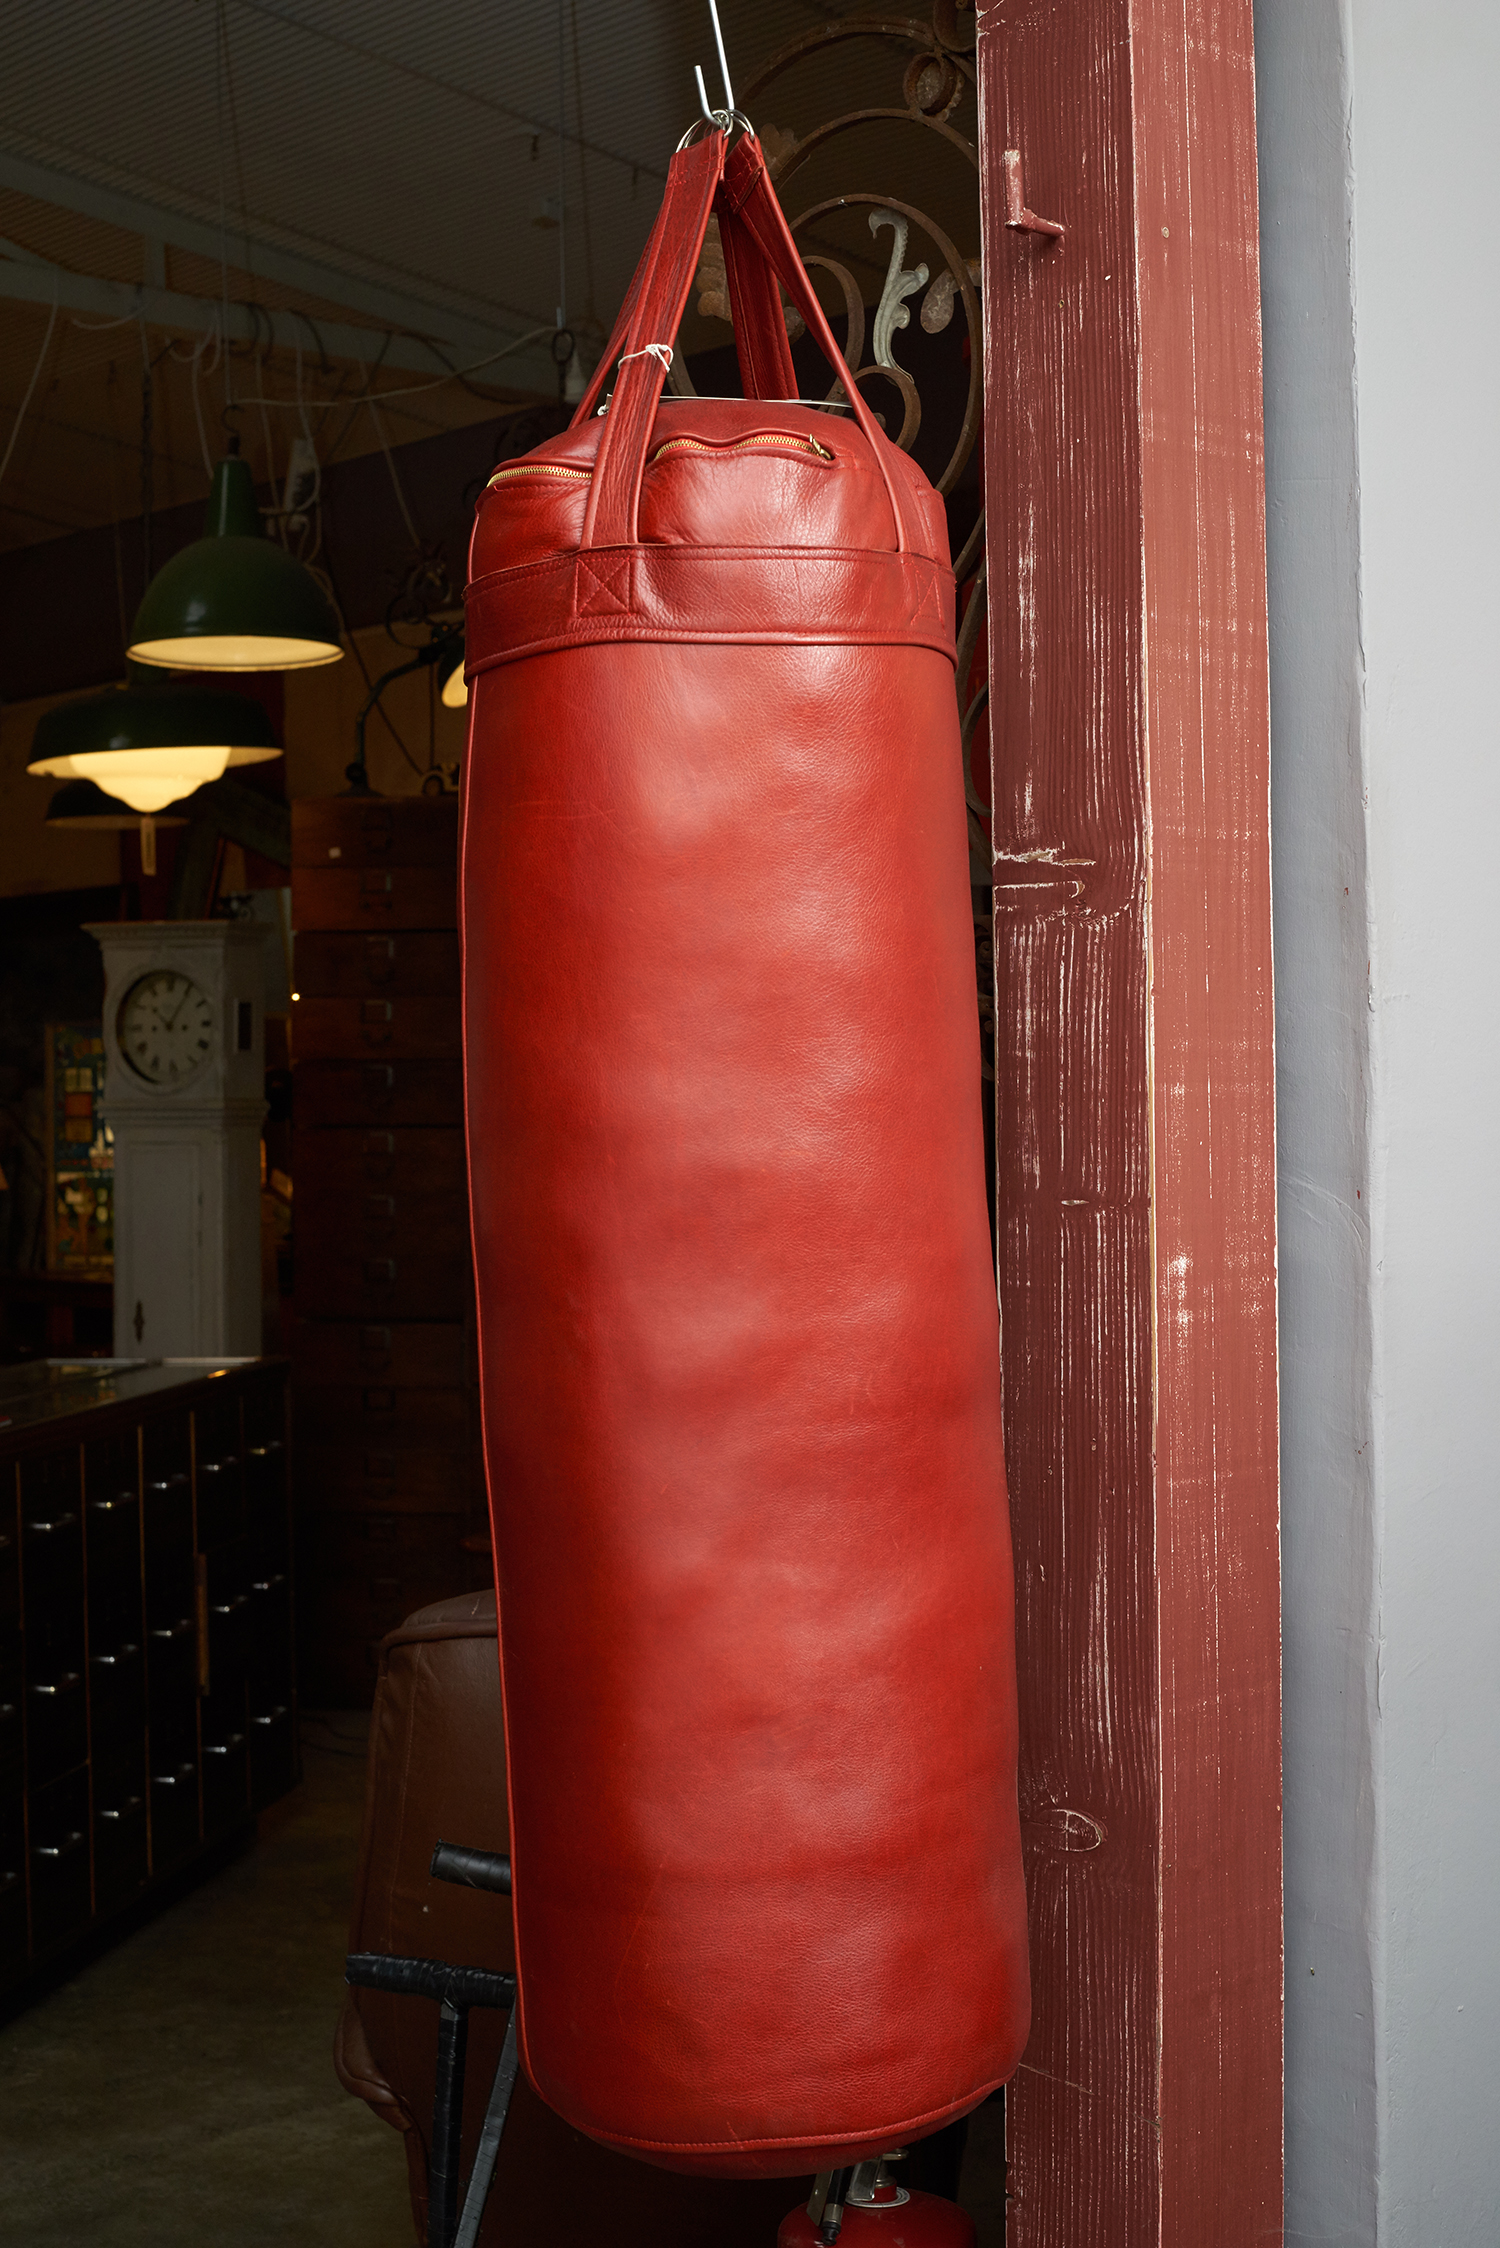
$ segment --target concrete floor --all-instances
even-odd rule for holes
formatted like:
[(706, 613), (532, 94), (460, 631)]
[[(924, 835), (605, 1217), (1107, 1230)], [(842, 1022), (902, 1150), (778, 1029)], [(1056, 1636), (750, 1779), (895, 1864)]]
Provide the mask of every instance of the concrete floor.
[(0, 2198), (0, 2241), (30, 2248), (349, 2248), (411, 2248), (413, 2233), (401, 2139), (338, 2086), (331, 2062), (363, 1795), (365, 1719), (342, 1712), (304, 1726), (305, 1785), (265, 1815), (253, 1849), (0, 2031), (0, 2133), (6, 2142)]
[[(413, 2248), (402, 2141), (337, 2084), (331, 2058), (362, 1809), (365, 1719), (340, 1712), (304, 1724), (304, 1786), (262, 1818), (259, 1839), (246, 1854), (0, 2030), (0, 2244), (43, 2248)], [(996, 2102), (971, 2119), (962, 2199), (978, 2223), (980, 2248), (1003, 2248), (1003, 2112)]]

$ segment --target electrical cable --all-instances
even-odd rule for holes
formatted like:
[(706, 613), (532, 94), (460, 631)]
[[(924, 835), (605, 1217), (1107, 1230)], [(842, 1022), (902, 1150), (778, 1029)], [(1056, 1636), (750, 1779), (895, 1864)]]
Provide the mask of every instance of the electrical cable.
[(420, 549), (422, 543), (410, 511), (384, 427), (376, 397), (367, 393), (366, 400), (386, 462), (398, 506), (413, 545)]
[[(381, 405), (406, 397), (419, 395), (447, 386), (451, 381), (460, 380), (493, 364), (530, 344), (552, 336), (556, 331), (550, 324), (529, 331), (482, 360), (429, 381), (364, 393), (352, 402), (357, 411), (371, 396)], [(239, 402), (245, 405), (265, 405), (271, 408), (287, 409), (294, 406), (294, 400), (249, 398)], [(407, 339), (420, 342), (436, 356), (443, 356), (427, 338), (414, 336)], [(393, 330), (384, 339), (383, 352), (395, 340), (398, 332)], [(378, 371), (378, 360), (371, 373)], [(339, 401), (325, 402), (330, 405)]]
[(44, 338), (27, 387), (17, 411), (4, 454), (0, 458), (0, 482), (10, 464), (25, 416), (49, 351), (57, 321), (59, 306), (57, 294), (58, 282), (54, 279), (54, 298)]

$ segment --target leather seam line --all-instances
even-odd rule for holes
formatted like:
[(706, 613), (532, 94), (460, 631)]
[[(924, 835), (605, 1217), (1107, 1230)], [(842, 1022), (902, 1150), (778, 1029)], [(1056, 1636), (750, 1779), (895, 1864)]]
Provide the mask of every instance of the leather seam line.
[(589, 619), (587, 625), (565, 629), (558, 634), (472, 659), (465, 674), (471, 681), (492, 669), (540, 655), (591, 645), (656, 644), (754, 646), (916, 647), (929, 649), (952, 665), (957, 665), (953, 641), (894, 629), (864, 635), (846, 628), (821, 634), (789, 627), (782, 630), (767, 628), (743, 631), (643, 622), (632, 615)]
[(709, 2152), (841, 2145), (886, 2137), (891, 2144), (900, 2144), (902, 2135), (938, 2118), (973, 2108), (1003, 2084), (1007, 2079), (998, 2077), (940, 2107), (890, 2124), (881, 2124), (866, 2130), (847, 2128), (837, 2132), (814, 2135), (791, 2134), (774, 2138), (750, 2139), (739, 2138), (708, 2141), (676, 2141), (640, 2138), (600, 2131), (598, 2127), (575, 2123), (574, 2127), (614, 2145), (647, 2147), (664, 2151)]
[(707, 547), (694, 544), (638, 541), (633, 544), (562, 551), (541, 560), (490, 572), (469, 582), (465, 600), (472, 600), (489, 588), (500, 590), (518, 586), (526, 579), (550, 573), (560, 573), (567, 565), (615, 556), (649, 555), (653, 561), (702, 563), (705, 558), (730, 557), (735, 559), (778, 564), (803, 560), (839, 562), (851, 559), (861, 565), (895, 563), (905, 567), (916, 564), (952, 581), (951, 565), (912, 550), (880, 549), (865, 547)]

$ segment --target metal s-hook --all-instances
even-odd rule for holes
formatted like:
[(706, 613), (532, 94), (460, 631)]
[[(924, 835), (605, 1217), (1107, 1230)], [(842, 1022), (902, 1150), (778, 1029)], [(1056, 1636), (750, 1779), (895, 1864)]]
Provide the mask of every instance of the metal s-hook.
[(728, 67), (725, 47), (716, 0), (709, 0), (709, 5), (724, 91), (726, 109), (732, 116), (736, 108)]
[(736, 108), (727, 60), (727, 55), (716, 0), (708, 0), (724, 93), (724, 107), (717, 111), (711, 106), (701, 65), (695, 65), (695, 76), (703, 120), (714, 125), (727, 134), (736, 121), (750, 131), (749, 123)]

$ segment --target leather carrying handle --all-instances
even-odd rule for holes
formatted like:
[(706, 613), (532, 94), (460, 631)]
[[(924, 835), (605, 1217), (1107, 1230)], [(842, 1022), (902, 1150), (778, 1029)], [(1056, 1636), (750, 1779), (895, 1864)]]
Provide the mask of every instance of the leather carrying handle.
[(660, 214), (632, 282), (611, 342), (573, 421), (589, 415), (612, 365), (619, 370), (596, 457), (580, 545), (584, 550), (637, 544), (638, 506), (648, 447), (667, 370), (653, 344), (669, 344), (675, 337), (699, 259), (710, 213), (718, 209), (746, 395), (788, 397), (796, 388), (776, 284), (780, 279), (844, 390), (854, 418), (869, 443), (891, 502), (898, 553), (910, 546), (901, 496), (890, 473), (880, 432), (838, 349), (769, 180), (759, 142), (747, 135), (728, 151), (724, 134), (714, 131), (673, 157)]
[[(796, 378), (779, 301), (771, 275), (744, 239), (744, 229), (721, 207), (721, 232), (737, 354), (746, 398), (783, 398), (795, 393)], [(606, 382), (625, 346), (644, 279), (658, 256), (661, 234), (676, 218), (670, 195), (662, 200), (648, 242), (632, 278), (610, 339), (570, 425), (576, 427), (595, 412)]]

